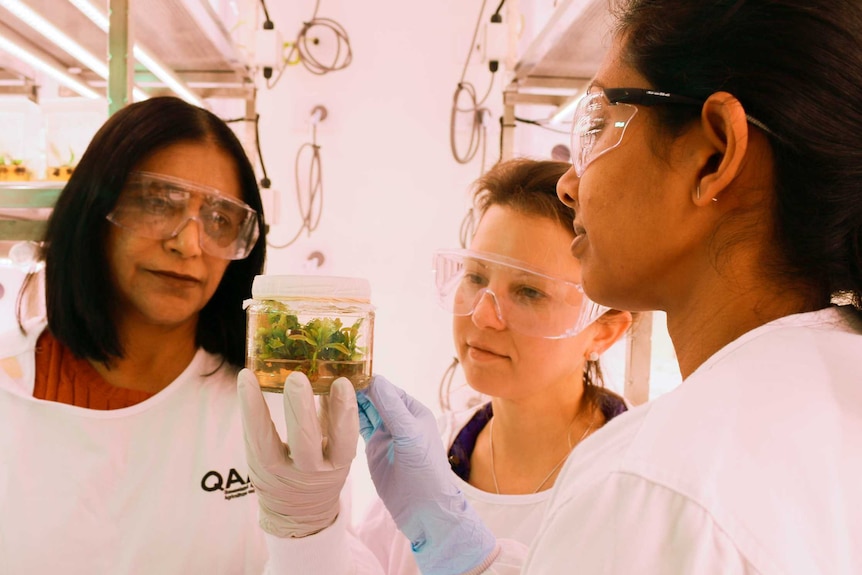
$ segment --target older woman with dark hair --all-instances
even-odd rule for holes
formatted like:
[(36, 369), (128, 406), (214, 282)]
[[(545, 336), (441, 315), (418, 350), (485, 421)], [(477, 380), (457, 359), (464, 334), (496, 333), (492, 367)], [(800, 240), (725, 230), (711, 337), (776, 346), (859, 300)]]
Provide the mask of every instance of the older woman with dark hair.
[[(56, 203), (45, 238), (46, 292), (49, 331), (78, 356), (101, 362), (123, 355), (124, 344), (119, 338), (116, 311), (118, 288), (110, 260), (110, 238), (125, 229), (128, 233), (141, 231), (110, 217), (125, 200), (133, 173), (149, 168), (144, 162), (157, 154), (197, 175), (207, 174), (215, 188), (220, 191), (222, 180), (227, 179), (236, 187), (234, 197), (247, 205), (244, 251), (238, 254), (210, 254), (204, 249), (201, 259), (214, 258), (224, 263), (226, 269), (195, 321), (195, 343), (210, 352), (220, 354), (230, 363), (241, 366), (244, 361), (245, 315), (239, 302), (248, 297), (253, 276), (262, 272), (265, 255), (263, 209), (254, 171), (240, 143), (228, 125), (208, 111), (188, 105), (177, 98), (154, 98), (128, 107), (115, 114), (95, 136)], [(206, 241), (206, 221), (199, 220), (200, 237)], [(172, 188), (165, 184), (163, 192), (170, 192)], [(218, 216), (209, 213), (211, 221)]]
[(160, 97), (127, 106), (112, 116), (98, 131), (59, 198), (48, 223), (44, 252), (47, 317), (19, 317), (24, 332), (3, 335), (0, 373), (0, 570), (11, 573), (260, 573), (267, 559), (266, 544), (257, 524), (257, 503), (247, 473), (235, 385), (244, 358), (245, 320), (242, 305), (265, 259), (265, 228), (254, 170), (231, 128), (212, 113), (174, 98)]

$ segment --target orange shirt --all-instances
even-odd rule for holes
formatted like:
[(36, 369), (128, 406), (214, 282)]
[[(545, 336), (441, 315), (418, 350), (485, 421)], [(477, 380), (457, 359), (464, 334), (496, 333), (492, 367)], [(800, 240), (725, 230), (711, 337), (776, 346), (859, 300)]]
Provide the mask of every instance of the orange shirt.
[(103, 410), (117, 409), (137, 404), (152, 396), (150, 392), (122, 388), (114, 386), (105, 381), (88, 360), (76, 357), (67, 347), (55, 339), (47, 328), (38, 338), (35, 353), (35, 383), (33, 396), (39, 399), (49, 400), (85, 408)]

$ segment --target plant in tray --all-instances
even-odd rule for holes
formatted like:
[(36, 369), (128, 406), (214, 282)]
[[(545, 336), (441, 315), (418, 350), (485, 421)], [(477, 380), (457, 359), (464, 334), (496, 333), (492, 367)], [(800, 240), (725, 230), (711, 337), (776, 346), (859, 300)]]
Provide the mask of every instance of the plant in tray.
[(23, 159), (14, 158), (11, 160), (12, 166), (12, 171), (7, 175), (8, 179), (15, 181), (26, 181), (30, 179), (30, 173)]
[(68, 181), (74, 171), (75, 159), (75, 151), (70, 146), (69, 153), (70, 153), (68, 161), (62, 162), (58, 149), (54, 144), (50, 144), (52, 155), (56, 160), (56, 164), (48, 166), (46, 173), (47, 180), (58, 181)]

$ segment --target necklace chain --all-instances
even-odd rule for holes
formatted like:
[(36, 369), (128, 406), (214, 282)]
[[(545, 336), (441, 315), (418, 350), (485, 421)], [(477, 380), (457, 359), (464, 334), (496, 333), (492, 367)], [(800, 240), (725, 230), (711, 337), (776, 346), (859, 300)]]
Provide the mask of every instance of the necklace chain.
[[(567, 459), (573, 447), (571, 440), (571, 423), (567, 431), (567, 438), (568, 450), (564, 456), (550, 471), (532, 493), (535, 494), (542, 488)], [(496, 494), (500, 494), (495, 468), (493, 440), (493, 432), (495, 419), (492, 415), (489, 426), (489, 440), (490, 462), (491, 473)], [(580, 444), (586, 437), (592, 429), (592, 421), (587, 427), (584, 432), (575, 445)]]

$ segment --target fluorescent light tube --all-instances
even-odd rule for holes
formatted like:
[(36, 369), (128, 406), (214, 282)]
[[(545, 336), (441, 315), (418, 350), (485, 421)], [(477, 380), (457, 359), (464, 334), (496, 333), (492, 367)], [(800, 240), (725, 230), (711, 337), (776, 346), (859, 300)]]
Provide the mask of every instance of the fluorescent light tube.
[(133, 55), (138, 61), (163, 82), (173, 91), (186, 101), (200, 107), (205, 107), (203, 100), (190, 91), (181, 80), (177, 77), (164, 65), (142, 47), (135, 43), (133, 50)]
[(105, 61), (95, 56), (67, 35), (36, 12), (19, 0), (0, 0), (0, 6), (2, 6), (43, 36), (89, 68), (103, 79), (108, 77), (108, 67)]
[(75, 78), (59, 67), (45, 60), (22, 47), (16, 43), (0, 34), (0, 50), (3, 50), (32, 67), (41, 71), (52, 77), (61, 84), (71, 89), (82, 96), (95, 99), (103, 98), (102, 96), (79, 80)]
[[(82, 63), (100, 77), (104, 79), (108, 78), (108, 67), (106, 62), (94, 55), (36, 12), (19, 0), (0, 0), (0, 5), (74, 58)], [(149, 97), (141, 88), (133, 87), (133, 98), (138, 101), (147, 99)]]
[[(153, 56), (141, 45), (135, 42), (133, 48), (133, 55), (137, 60), (178, 95), (187, 101), (200, 107), (204, 106), (203, 100), (190, 91), (187, 86), (164, 65)], [(75, 6), (99, 28), (107, 33), (109, 29), (109, 19), (106, 13), (89, 0), (68, 0)]]
[(94, 5), (88, 0), (69, 0), (70, 3), (76, 7), (80, 11), (98, 27), (103, 31), (107, 33), (109, 26), (109, 18), (101, 9)]

